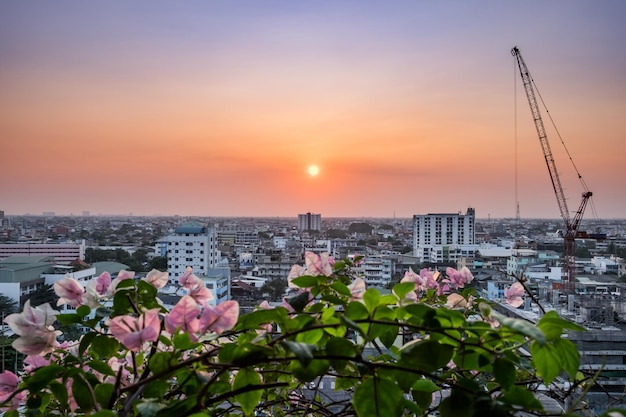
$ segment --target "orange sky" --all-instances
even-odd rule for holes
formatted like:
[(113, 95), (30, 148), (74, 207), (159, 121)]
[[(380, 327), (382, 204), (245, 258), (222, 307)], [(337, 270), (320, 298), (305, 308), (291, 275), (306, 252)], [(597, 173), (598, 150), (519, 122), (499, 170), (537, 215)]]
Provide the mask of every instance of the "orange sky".
[[(512, 2), (371, 2), (367, 1), (293, 2), (276, 0), (268, 2), (69, 2), (2, 2), (0, 6), (0, 209), (9, 214), (52, 212), (106, 214), (232, 216), (290, 216), (309, 211), (330, 216), (410, 217), (415, 214), (464, 211), (474, 206), (478, 217), (514, 217), (517, 201), (522, 217), (559, 217), (559, 211), (510, 48), (518, 45), (580, 173), (594, 194), (593, 205), (599, 218), (626, 218), (625, 166), (626, 150), (626, 53), (624, 49), (626, 2), (606, 1), (600, 9), (592, 1)], [(544, 110), (544, 120), (571, 211), (576, 211), (583, 191)], [(317, 177), (308, 176), (307, 167), (315, 162), (321, 169)]]

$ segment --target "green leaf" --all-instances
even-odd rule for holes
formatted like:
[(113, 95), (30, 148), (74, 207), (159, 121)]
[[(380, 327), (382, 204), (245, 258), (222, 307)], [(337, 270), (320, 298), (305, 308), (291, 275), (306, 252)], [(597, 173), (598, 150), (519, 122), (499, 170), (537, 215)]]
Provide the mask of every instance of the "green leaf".
[(94, 339), (91, 345), (92, 350), (100, 356), (105, 358), (109, 358), (115, 355), (118, 351), (120, 347), (120, 344), (115, 338), (104, 335), (97, 335)]
[(287, 303), (297, 312), (302, 312), (303, 310), (309, 302), (310, 293), (305, 291), (293, 297), (286, 299)]
[(300, 288), (309, 288), (317, 286), (319, 281), (319, 277), (304, 275), (306, 276), (302, 276), (295, 278), (291, 281), (292, 283)]
[(314, 359), (305, 365), (298, 360), (293, 360), (290, 364), (288, 370), (298, 379), (303, 382), (309, 382), (320, 376), (324, 375), (329, 370), (330, 366), (330, 362), (327, 360), (318, 359)]
[(59, 314), (55, 317), (58, 322), (64, 325), (68, 325), (82, 323), (83, 319), (83, 317), (75, 313), (71, 313), (67, 314)]
[(282, 343), (287, 349), (295, 354), (300, 362), (305, 366), (307, 366), (313, 358), (314, 354), (317, 350), (317, 346), (312, 344), (291, 341), (286, 340)]
[(110, 410), (101, 410), (90, 414), (91, 417), (117, 417), (118, 415), (118, 413), (114, 411)]
[(278, 307), (273, 309), (263, 309), (244, 314), (239, 317), (239, 320), (236, 328), (244, 330), (251, 329), (258, 329), (263, 324), (272, 323), (274, 322), (281, 323), (287, 319), (286, 309), (282, 307)]
[(371, 289), (366, 290), (363, 296), (363, 300), (367, 308), (368, 312), (372, 313), (378, 306), (380, 301), (381, 295), (379, 291), (374, 288), (369, 288)]
[(34, 373), (28, 379), (26, 383), (27, 388), (31, 393), (41, 391), (44, 387), (48, 386), (50, 382), (62, 377), (65, 369), (61, 366), (52, 364), (47, 366), (36, 369)]
[(174, 347), (179, 350), (189, 350), (194, 348), (200, 344), (191, 341), (189, 334), (185, 332), (186, 333), (177, 333), (173, 338)]
[(453, 389), (450, 395), (442, 400), (439, 407), (439, 412), (441, 417), (469, 417), (473, 416), (474, 400), (473, 396), (466, 392), (453, 388)]
[(440, 390), (440, 387), (435, 384), (435, 383), (428, 379), (421, 379), (417, 381), (416, 381), (411, 388), (411, 390), (431, 393)]
[(94, 339), (98, 334), (97, 332), (90, 332), (82, 336), (80, 341), (79, 348), (79, 356), (83, 356), (86, 350), (87, 350)]
[(516, 372), (514, 364), (509, 360), (505, 358), (500, 357), (495, 360), (493, 367), (493, 370), (496, 381), (504, 388), (506, 389), (512, 386), (515, 382), (516, 376)]
[(345, 296), (349, 297), (352, 295), (350, 290), (346, 285), (339, 281), (335, 281), (329, 286), (333, 289), (339, 294)]
[(401, 351), (401, 363), (416, 367), (419, 371), (433, 372), (447, 365), (452, 357), (454, 350), (452, 346), (429, 340), (423, 340), (409, 343), (404, 346)]
[(584, 331), (584, 328), (570, 321), (561, 318), (556, 311), (549, 311), (540, 319), (537, 325), (543, 332), (546, 336), (548, 340), (555, 340), (561, 338), (561, 337), (565, 328), (566, 329), (577, 331)]
[(389, 380), (376, 378), (368, 378), (356, 387), (352, 400), (353, 405), (356, 412), (359, 417), (366, 417), (381, 416), (390, 417), (401, 416), (403, 412), (403, 392), (396, 384)]
[(104, 375), (115, 376), (115, 374), (108, 364), (108, 363), (101, 361), (97, 360), (93, 360), (86, 363), (86, 365), (92, 369)]
[(531, 344), (531, 353), (534, 364), (537, 371), (537, 374), (543, 378), (545, 384), (548, 385), (558, 376), (561, 371), (561, 359), (560, 354), (553, 344), (546, 344), (542, 345), (536, 341)]
[(172, 352), (158, 352), (151, 356), (149, 361), (149, 365), (152, 372), (157, 373), (164, 372), (169, 369), (170, 365), (170, 361), (173, 357)]
[[(138, 413), (143, 417), (154, 417), (162, 410), (166, 408), (166, 405), (160, 402), (159, 403), (159, 399), (148, 399), (137, 402), (134, 406)], [(171, 415), (177, 415), (172, 413)]]
[(100, 406), (104, 408), (108, 408), (111, 400), (113, 396), (115, 389), (115, 385), (108, 383), (100, 383), (95, 386), (94, 391), (96, 400)]
[(50, 383), (49, 387), (54, 397), (64, 409), (68, 407), (68, 394), (66, 386), (63, 384), (55, 381)]
[(314, 344), (320, 341), (324, 335), (324, 330), (321, 328), (313, 328), (315, 329), (308, 330), (301, 332), (296, 335), (296, 342), (308, 343), (309, 344)]
[(526, 320), (507, 317), (499, 313), (492, 311), (491, 315), (499, 321), (501, 325), (515, 331), (527, 336), (533, 339), (540, 344), (544, 344), (547, 342), (546, 335), (534, 324)]
[[(263, 389), (259, 388), (257, 388), (236, 395), (235, 399), (239, 404), (245, 415), (252, 415), (255, 408), (260, 401), (263, 394)], [(251, 369), (244, 368), (239, 370), (234, 380), (233, 387), (236, 390), (243, 389), (249, 386), (257, 386), (261, 385), (261, 379), (258, 373)]]
[(393, 292), (400, 300), (404, 299), (406, 295), (415, 290), (415, 283), (413, 282), (406, 282), (404, 283), (400, 283), (396, 284), (393, 288)]
[(76, 312), (79, 316), (84, 317), (88, 316), (91, 312), (91, 308), (89, 306), (85, 305), (80, 305), (76, 310)]
[(580, 354), (575, 345), (572, 341), (563, 338), (553, 341), (555, 349), (559, 352), (561, 360), (561, 365), (563, 369), (567, 372), (572, 379), (574, 379), (579, 369), (580, 365)]
[(78, 376), (78, 377), (73, 378), (72, 385), (72, 393), (75, 400), (82, 411), (88, 411), (92, 409), (94, 404), (93, 403), (91, 394), (90, 389), (86, 381), (82, 377)]
[(520, 386), (513, 386), (508, 389), (504, 395), (504, 399), (510, 403), (521, 407), (525, 410), (543, 410), (543, 406), (541, 402), (537, 399), (533, 393), (529, 391), (525, 388)]
[[(331, 356), (335, 356), (351, 358), (356, 355), (356, 349), (354, 345), (350, 340), (340, 337), (334, 337), (329, 339), (324, 348), (327, 355)], [(345, 369), (348, 363), (347, 360), (331, 359), (331, 364), (336, 371), (341, 372)]]

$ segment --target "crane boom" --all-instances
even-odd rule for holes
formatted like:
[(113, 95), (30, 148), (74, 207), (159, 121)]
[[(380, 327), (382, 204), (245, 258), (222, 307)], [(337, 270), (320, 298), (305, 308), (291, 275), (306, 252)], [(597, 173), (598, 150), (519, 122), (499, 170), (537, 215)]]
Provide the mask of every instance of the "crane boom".
[(561, 215), (566, 227), (566, 232), (564, 238), (564, 262), (568, 285), (567, 287), (569, 291), (573, 291), (575, 280), (575, 265), (574, 261), (575, 251), (575, 239), (580, 236), (579, 227), (588, 201), (592, 195), (591, 191), (586, 191), (582, 196), (582, 201), (572, 221), (570, 217), (564, 192), (548, 140), (536, 97), (533, 85), (534, 82), (524, 61), (518, 48), (514, 47), (511, 51), (512, 55), (516, 58), (523, 84), (546, 163)]

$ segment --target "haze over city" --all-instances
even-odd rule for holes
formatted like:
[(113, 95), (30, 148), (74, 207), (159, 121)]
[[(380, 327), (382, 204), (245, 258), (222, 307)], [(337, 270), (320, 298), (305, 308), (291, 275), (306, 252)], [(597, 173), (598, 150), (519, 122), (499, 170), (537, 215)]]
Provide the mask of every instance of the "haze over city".
[(329, 217), (409, 217), (415, 214), (464, 211), (474, 206), (477, 217), (515, 217), (517, 202), (523, 218), (559, 218), (559, 211), (511, 47), (519, 47), (561, 137), (552, 129), (547, 112), (541, 111), (571, 211), (577, 210), (583, 190), (561, 143), (561, 138), (593, 195), (593, 208), (599, 218), (625, 218), (626, 92), (625, 1), (444, 1), (440, 2), (302, 1), (79, 2), (61, 1), (0, 2), (0, 209), (7, 214), (68, 213), (224, 216), (291, 216), (309, 211)]

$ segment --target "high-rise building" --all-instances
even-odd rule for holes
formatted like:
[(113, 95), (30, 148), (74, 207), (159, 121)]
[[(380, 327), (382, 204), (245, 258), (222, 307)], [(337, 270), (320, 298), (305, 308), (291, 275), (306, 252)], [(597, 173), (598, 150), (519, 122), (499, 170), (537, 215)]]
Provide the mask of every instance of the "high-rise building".
[(200, 277), (207, 276), (210, 269), (218, 267), (221, 255), (217, 245), (217, 232), (215, 228), (204, 225), (197, 222), (186, 223), (174, 229), (174, 233), (163, 239), (167, 244), (167, 258), (170, 283), (175, 284), (178, 282), (178, 278), (184, 273), (187, 267), (191, 267), (195, 275)]
[(313, 214), (309, 212), (305, 214), (298, 214), (298, 229), (303, 231), (312, 230), (321, 231), (321, 214)]
[(439, 213), (413, 216), (413, 253), (423, 262), (444, 262), (457, 261), (463, 258), (472, 258), (476, 249), (475, 240), (475, 212), (474, 208), (468, 208), (466, 214), (456, 213)]

